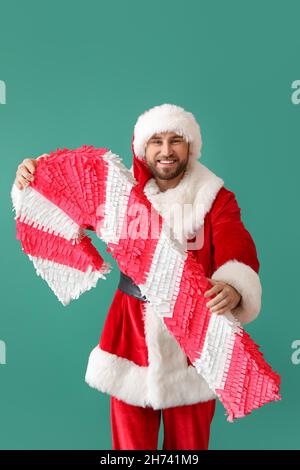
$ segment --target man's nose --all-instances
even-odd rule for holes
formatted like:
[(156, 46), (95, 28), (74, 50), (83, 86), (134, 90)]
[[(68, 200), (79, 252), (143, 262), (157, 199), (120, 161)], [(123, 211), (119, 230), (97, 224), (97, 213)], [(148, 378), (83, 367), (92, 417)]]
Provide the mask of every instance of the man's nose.
[(168, 142), (163, 142), (163, 144), (161, 150), (162, 155), (167, 156), (172, 155), (173, 151), (172, 145)]

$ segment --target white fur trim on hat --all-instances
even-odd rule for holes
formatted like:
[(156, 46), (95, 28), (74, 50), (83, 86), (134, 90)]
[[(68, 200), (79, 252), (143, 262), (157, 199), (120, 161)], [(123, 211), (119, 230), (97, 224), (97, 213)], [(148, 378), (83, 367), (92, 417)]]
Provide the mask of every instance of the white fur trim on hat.
[(172, 104), (163, 104), (149, 109), (139, 116), (134, 128), (134, 149), (135, 155), (139, 158), (144, 158), (146, 145), (150, 137), (155, 133), (168, 132), (175, 132), (185, 138), (190, 144), (190, 158), (197, 159), (201, 154), (202, 141), (200, 128), (193, 114), (184, 110), (183, 108)]

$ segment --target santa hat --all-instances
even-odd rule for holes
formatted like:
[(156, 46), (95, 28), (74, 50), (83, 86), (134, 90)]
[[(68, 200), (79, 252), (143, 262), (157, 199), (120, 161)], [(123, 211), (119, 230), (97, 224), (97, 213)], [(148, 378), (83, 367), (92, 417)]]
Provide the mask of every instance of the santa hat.
[(202, 143), (200, 127), (192, 113), (185, 111), (182, 107), (171, 104), (163, 104), (149, 109), (139, 116), (134, 128), (134, 136), (133, 149), (136, 156), (140, 159), (144, 159), (146, 146), (149, 139), (154, 133), (169, 132), (175, 132), (185, 138), (186, 141), (190, 143), (189, 150), (189, 159), (192, 160), (200, 159)]

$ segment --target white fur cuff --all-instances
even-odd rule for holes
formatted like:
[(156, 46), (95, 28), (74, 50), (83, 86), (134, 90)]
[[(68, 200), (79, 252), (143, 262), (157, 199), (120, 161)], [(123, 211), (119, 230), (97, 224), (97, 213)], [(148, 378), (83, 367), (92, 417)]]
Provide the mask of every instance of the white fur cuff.
[(225, 282), (235, 288), (240, 294), (242, 298), (240, 303), (231, 313), (242, 323), (248, 323), (254, 320), (258, 315), (260, 311), (261, 305), (262, 288), (258, 274), (249, 266), (236, 260), (232, 260), (225, 263), (217, 269), (211, 277), (213, 279)]

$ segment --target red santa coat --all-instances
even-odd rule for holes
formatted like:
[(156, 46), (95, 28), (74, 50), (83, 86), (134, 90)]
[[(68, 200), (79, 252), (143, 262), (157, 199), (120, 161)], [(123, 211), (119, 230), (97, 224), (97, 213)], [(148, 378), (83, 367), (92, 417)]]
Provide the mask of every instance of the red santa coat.
[[(88, 384), (102, 392), (107, 393), (133, 405), (160, 409), (206, 401), (216, 397), (202, 376), (198, 373), (167, 328), (148, 303), (128, 295), (117, 289), (107, 315), (99, 344), (92, 351), (89, 358), (85, 379)], [(179, 239), (192, 239), (202, 231), (203, 244), (199, 249), (188, 250), (189, 256), (195, 256), (202, 265), (207, 277), (223, 281), (235, 287), (242, 297), (240, 303), (232, 312), (243, 323), (247, 323), (255, 319), (259, 313), (261, 304), (261, 286), (258, 274), (259, 266), (255, 245), (251, 236), (241, 220), (241, 212), (233, 192), (225, 188), (223, 180), (198, 161), (191, 162), (187, 171), (177, 186), (164, 192), (160, 191), (144, 162), (134, 156), (132, 169), (136, 178), (154, 207), (168, 220)], [(182, 206), (188, 208), (182, 225), (176, 216)]]

